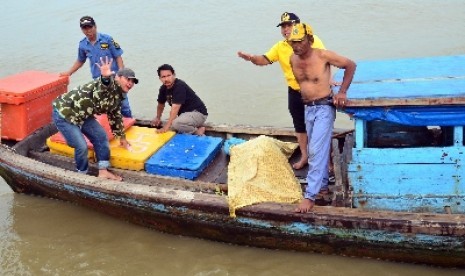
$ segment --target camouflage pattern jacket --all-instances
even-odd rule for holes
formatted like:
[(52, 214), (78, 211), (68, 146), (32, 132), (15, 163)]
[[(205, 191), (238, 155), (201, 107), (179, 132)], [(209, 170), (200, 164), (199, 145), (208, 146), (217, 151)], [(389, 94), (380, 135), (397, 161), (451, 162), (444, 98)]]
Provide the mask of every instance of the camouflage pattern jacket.
[(123, 120), (121, 112), (121, 102), (123, 99), (123, 92), (119, 84), (115, 82), (113, 77), (109, 79), (108, 86), (103, 83), (101, 77), (84, 85), (79, 86), (68, 92), (63, 94), (55, 99), (53, 102), (53, 106), (65, 120), (81, 127), (85, 120), (94, 115), (107, 114), (108, 118), (113, 134), (117, 137), (125, 137), (124, 133)]

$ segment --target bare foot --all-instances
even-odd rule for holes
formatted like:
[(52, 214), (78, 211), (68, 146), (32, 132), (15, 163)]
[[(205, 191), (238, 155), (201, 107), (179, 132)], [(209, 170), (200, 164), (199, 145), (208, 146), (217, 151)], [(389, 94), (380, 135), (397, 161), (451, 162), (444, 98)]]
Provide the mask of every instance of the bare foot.
[(202, 126), (203, 127), (200, 127), (193, 133), (199, 136), (204, 136), (205, 134), (205, 132), (206, 128)]
[(305, 159), (301, 159), (301, 160), (293, 164), (292, 167), (297, 170), (301, 169), (306, 165), (308, 164), (308, 160), (306, 157)]
[(296, 213), (307, 213), (312, 210), (315, 204), (315, 202), (309, 199), (304, 198), (299, 204), (298, 206), (295, 210)]
[(122, 177), (112, 173), (109, 171), (105, 169), (101, 170), (99, 170), (98, 178), (103, 178), (118, 181), (122, 181)]

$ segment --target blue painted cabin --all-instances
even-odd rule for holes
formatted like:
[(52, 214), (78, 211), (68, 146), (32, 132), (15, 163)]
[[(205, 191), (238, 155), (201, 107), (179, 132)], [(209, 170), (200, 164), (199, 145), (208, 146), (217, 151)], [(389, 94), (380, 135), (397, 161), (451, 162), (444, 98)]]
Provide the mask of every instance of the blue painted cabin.
[[(415, 212), (456, 213), (465, 213), (465, 144), (464, 140), (465, 110), (465, 55), (460, 56), (450, 56), (357, 62), (357, 70), (348, 93), (348, 103), (344, 111), (351, 116), (355, 122), (355, 142), (352, 151), (352, 157), (347, 166), (348, 183), (351, 188), (354, 207), (370, 210), (385, 210)], [(334, 77), (340, 81), (343, 75), (341, 71)]]

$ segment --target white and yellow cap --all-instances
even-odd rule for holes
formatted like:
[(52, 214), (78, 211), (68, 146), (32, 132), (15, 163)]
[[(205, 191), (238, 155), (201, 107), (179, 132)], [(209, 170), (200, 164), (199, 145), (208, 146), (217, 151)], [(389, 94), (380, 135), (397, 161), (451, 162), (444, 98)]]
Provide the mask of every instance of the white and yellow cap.
[(288, 39), (286, 40), (291, 41), (302, 41), (305, 37), (307, 35), (313, 35), (313, 31), (311, 26), (309, 24), (303, 23), (299, 23), (294, 25), (290, 35)]

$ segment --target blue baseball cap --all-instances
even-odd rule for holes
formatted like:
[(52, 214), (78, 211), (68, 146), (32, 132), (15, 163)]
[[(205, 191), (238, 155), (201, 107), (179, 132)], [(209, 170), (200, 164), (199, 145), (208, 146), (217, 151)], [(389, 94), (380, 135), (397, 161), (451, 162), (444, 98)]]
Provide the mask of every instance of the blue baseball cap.
[(280, 19), (280, 23), (276, 26), (279, 27), (283, 24), (288, 23), (300, 23), (300, 19), (296, 14), (287, 12), (285, 12), (281, 15)]

